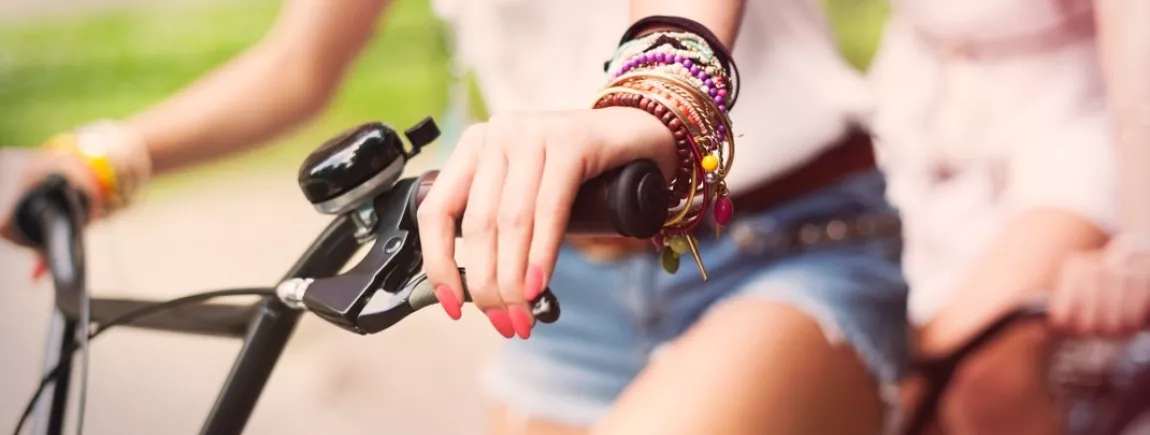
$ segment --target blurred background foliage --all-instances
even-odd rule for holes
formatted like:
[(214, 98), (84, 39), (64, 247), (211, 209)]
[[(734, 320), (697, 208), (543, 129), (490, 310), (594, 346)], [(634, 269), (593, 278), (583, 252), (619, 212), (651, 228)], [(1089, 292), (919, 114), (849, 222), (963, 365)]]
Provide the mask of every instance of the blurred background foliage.
[[(52, 134), (92, 120), (127, 116), (161, 99), (258, 41), (275, 17), (280, 3), (272, 0), (184, 2), (154, 2), (64, 16), (46, 16), (29, 20), (0, 19), (0, 146), (33, 146)], [(295, 164), (305, 153), (338, 130), (369, 120), (382, 120), (405, 126), (428, 114), (439, 115), (445, 107), (449, 80), (447, 47), (441, 25), (434, 17), (427, 0), (400, 0), (379, 36), (363, 55), (334, 102), (320, 119), (303, 129), (257, 151), (212, 166), (217, 170), (251, 169), (269, 165)], [(886, 8), (886, 0), (819, 0), (826, 6), (845, 58), (862, 70), (868, 64)]]

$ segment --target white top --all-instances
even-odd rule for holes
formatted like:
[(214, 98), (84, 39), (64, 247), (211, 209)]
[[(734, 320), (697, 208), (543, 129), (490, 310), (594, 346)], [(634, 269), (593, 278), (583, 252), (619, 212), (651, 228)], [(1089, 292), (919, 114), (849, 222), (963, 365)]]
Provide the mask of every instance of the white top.
[(994, 41), (1040, 33), (1053, 28), (1071, 16), (1089, 12), (1092, 8), (1093, 0), (892, 0), (900, 15), (936, 36), (982, 41)]
[[(823, 13), (813, 0), (749, 1), (734, 54), (743, 81), (740, 98), (731, 116), (736, 135), (736, 161), (727, 183), (735, 192), (765, 181), (813, 157), (843, 133), (849, 121), (867, 106), (865, 84), (861, 77), (839, 57)], [(610, 58), (629, 22), (628, 0), (435, 0), (435, 8), (454, 28), (458, 57), (475, 71), (491, 112), (587, 108), (607, 80), (601, 65)]]
[(911, 288), (910, 315), (916, 323), (927, 321), (953, 298), (959, 280), (1010, 218), (1028, 209), (1055, 208), (1076, 212), (1110, 231), (1117, 225), (1118, 206), (1116, 170), (1095, 44), (1090, 35), (1048, 50), (1003, 56), (973, 57), (951, 54), (925, 42), (918, 31), (929, 24), (957, 37), (980, 26), (994, 32), (1038, 31), (1031, 23), (1060, 21), (1049, 0), (909, 0), (914, 14), (895, 11), (870, 73), (878, 104), (873, 121), (880, 164), (888, 176), (888, 196), (903, 213), (905, 237), (904, 266)]

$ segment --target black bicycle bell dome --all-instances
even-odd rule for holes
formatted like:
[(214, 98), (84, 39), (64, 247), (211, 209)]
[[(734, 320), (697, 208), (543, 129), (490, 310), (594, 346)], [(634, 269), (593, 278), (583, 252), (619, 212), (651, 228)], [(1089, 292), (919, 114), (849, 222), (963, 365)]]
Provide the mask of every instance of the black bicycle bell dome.
[(299, 185), (305, 196), (320, 212), (330, 214), (341, 214), (355, 209), (390, 188), (402, 173), (406, 157), (403, 142), (396, 130), (381, 122), (371, 122), (349, 130), (326, 142), (308, 156), (300, 168), (298, 178)]

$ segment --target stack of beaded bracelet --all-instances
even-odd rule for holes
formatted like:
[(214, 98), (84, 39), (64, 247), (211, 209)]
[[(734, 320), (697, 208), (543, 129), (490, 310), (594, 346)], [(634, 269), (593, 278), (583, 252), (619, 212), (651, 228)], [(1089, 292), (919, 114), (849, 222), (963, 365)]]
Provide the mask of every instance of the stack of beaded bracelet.
[(660, 250), (664, 269), (671, 273), (678, 271), (680, 255), (690, 252), (705, 281), (707, 274), (699, 254), (694, 231), (703, 220), (707, 210), (711, 210), (718, 228), (728, 224), (734, 212), (725, 180), (734, 158), (734, 143), (728, 112), (737, 93), (737, 84), (730, 79), (730, 68), (719, 61), (704, 38), (689, 32), (657, 32), (623, 43), (607, 68), (611, 80), (594, 104), (595, 108), (621, 106), (634, 107), (647, 111), (661, 120), (674, 135), (681, 166), (669, 188), (672, 196), (670, 217), (653, 241)]
[(612, 80), (635, 70), (663, 70), (685, 79), (694, 87), (712, 97), (721, 111), (727, 112), (729, 107), (733, 107), (734, 98), (737, 93), (732, 91), (732, 87), (737, 88), (737, 83), (732, 82), (726, 66), (721, 64), (705, 40), (693, 34), (684, 32), (674, 33), (655, 33), (624, 43), (617, 51), (616, 56), (607, 68)]

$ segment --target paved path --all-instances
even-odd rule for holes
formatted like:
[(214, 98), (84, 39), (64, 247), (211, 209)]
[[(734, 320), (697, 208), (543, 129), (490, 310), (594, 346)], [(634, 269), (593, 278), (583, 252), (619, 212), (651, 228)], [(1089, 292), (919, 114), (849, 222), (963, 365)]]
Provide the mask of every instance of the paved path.
[[(310, 317), (301, 324), (286, 355), (275, 372), (247, 433), (442, 434), (482, 433), (484, 401), (475, 381), (481, 364), (500, 340), (476, 311), (467, 311), (460, 325), (450, 321), (433, 307), (382, 335), (359, 337)], [(206, 289), (273, 284), (328, 220), (312, 210), (294, 186), (294, 170), (201, 183), (182, 192), (146, 201), (109, 222), (94, 226), (89, 236), (91, 281), (98, 294), (168, 298)], [(124, 329), (110, 332), (93, 343), (87, 433), (95, 435), (167, 434), (196, 433), (240, 345), (236, 341)], [(51, 301), (47, 285), (30, 285), (26, 277), (32, 261), (26, 253), (0, 241), (0, 429), (8, 432), (37, 380)]]

